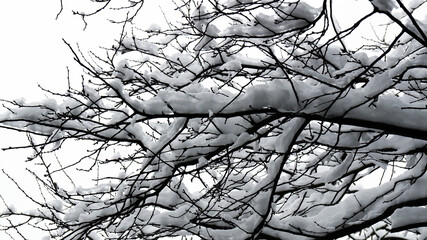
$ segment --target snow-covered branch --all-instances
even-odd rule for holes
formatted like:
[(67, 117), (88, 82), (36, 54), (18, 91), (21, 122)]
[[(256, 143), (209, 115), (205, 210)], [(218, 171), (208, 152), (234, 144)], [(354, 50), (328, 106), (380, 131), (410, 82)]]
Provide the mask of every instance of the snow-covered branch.
[[(427, 195), (424, 191), (427, 147), (427, 80), (425, 26), (417, 17), (427, 6), (419, 1), (372, 1), (365, 13), (342, 30), (339, 25), (340, 20), (331, 0), (324, 0), (318, 4), (306, 1), (269, 1), (225, 0), (221, 1), (176, 1), (176, 11), (183, 16), (179, 19), (169, 19), (165, 27), (154, 24), (146, 29), (138, 26), (137, 16), (144, 12), (143, 1), (129, 1), (129, 5), (110, 9), (111, 1), (96, 1), (95, 10), (77, 14), (87, 18), (106, 10), (126, 11), (125, 25), (115, 45), (106, 50), (105, 56), (82, 52), (76, 44), (66, 42), (72, 56), (82, 68), (83, 78), (80, 85), (62, 93), (45, 90), (51, 98), (33, 103), (17, 100), (3, 100), (0, 127), (27, 133), (29, 144), (21, 146), (35, 150), (30, 160), (43, 168), (43, 174), (33, 173), (40, 186), (43, 200), (28, 194), (37, 207), (28, 211), (7, 206), (0, 214), (0, 230), (10, 231), (29, 224), (44, 229), (55, 239), (154, 239), (177, 236), (197, 236), (204, 239), (328, 239), (350, 236), (355, 239), (362, 234), (378, 239), (388, 236), (399, 236), (414, 239), (425, 237), (425, 218), (418, 215), (406, 223), (401, 216), (426, 206)], [(370, 23), (376, 31), (369, 40), (361, 31)], [(59, 154), (69, 148), (76, 152), (71, 159), (65, 160)], [(400, 31), (381, 30), (384, 25)], [(20, 186), (11, 174), (10, 180)]]

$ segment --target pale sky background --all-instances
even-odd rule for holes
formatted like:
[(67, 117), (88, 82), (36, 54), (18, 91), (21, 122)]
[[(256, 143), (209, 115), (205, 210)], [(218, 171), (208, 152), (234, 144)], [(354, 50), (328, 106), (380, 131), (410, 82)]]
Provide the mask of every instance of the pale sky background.
[[(72, 59), (71, 52), (63, 42), (62, 37), (74, 45), (78, 42), (83, 49), (88, 50), (97, 49), (102, 44), (112, 44), (114, 39), (119, 35), (120, 25), (110, 23), (102, 18), (92, 18), (88, 19), (89, 24), (83, 32), (84, 24), (80, 17), (71, 13), (69, 4), (79, 4), (91, 1), (83, 0), (64, 1), (64, 10), (56, 21), (55, 19), (60, 9), (60, 0), (46, 0), (40, 1), (26, 0), (18, 1), (0, 1), (0, 29), (1, 33), (0, 44), (0, 98), (9, 100), (23, 98), (32, 101), (42, 100), (45, 96), (42, 91), (38, 88), (38, 84), (49, 89), (61, 91), (66, 90), (67, 84), (67, 65), (74, 80), (79, 82), (80, 68)], [(38, 187), (33, 177), (25, 171), (25, 161), (32, 151), (28, 149), (0, 151), (0, 169), (4, 170), (18, 181), (26, 191), (34, 189), (36, 195)], [(10, 180), (0, 170), (0, 191), (8, 203), (12, 203), (18, 208), (23, 206), (27, 207), (29, 203), (22, 194), (18, 192)], [(0, 149), (10, 146), (17, 146), (28, 143), (25, 135), (8, 130), (0, 129)], [(41, 239), (42, 236), (31, 230), (31, 239)], [(6, 234), (0, 232), (0, 240), (11, 239)], [(0, 203), (0, 210), (4, 205)], [(151, 17), (145, 14), (146, 19)], [(158, 1), (151, 1), (152, 4)]]
[[(1, 32), (0, 45), (0, 82), (0, 99), (10, 99), (23, 98), (33, 101), (43, 97), (43, 93), (38, 89), (37, 84), (53, 89), (65, 89), (67, 72), (66, 65), (70, 65), (70, 70), (74, 69), (78, 72), (75, 64), (71, 61), (70, 52), (62, 41), (61, 38), (73, 39), (69, 42), (75, 42), (78, 38), (83, 40), (90, 38), (89, 33), (82, 33), (83, 25), (78, 16), (72, 16), (69, 12), (65, 12), (55, 21), (56, 16), (60, 9), (60, 0), (52, 0), (35, 1), (29, 0), (21, 0), (19, 1), (0, 1), (0, 28)], [(31, 149), (0, 151), (0, 169), (4, 169), (7, 173), (15, 177), (26, 190), (37, 189), (35, 181), (25, 170), (24, 162), (31, 153)], [(0, 171), (0, 192), (8, 203), (12, 203), (17, 207), (27, 206), (28, 202), (22, 194), (17, 191), (15, 186)], [(26, 142), (26, 136), (12, 131), (0, 129), (0, 148), (19, 145)], [(32, 239), (41, 239), (41, 235), (31, 230)], [(0, 233), (0, 239), (11, 239), (4, 233)]]
[[(60, 0), (45, 0), (41, 1), (27, 0), (19, 1), (0, 1), (0, 29), (1, 33), (0, 44), (0, 99), (10, 99), (23, 98), (33, 101), (43, 98), (43, 93), (38, 89), (37, 84), (53, 90), (65, 90), (67, 85), (67, 70), (65, 66), (69, 66), (72, 80), (79, 81), (80, 68), (73, 62), (70, 50), (65, 45), (62, 41), (62, 37), (72, 44), (79, 42), (84, 50), (95, 49), (100, 45), (110, 43), (118, 35), (120, 26), (111, 24), (106, 19), (90, 19), (87, 29), (83, 31), (84, 24), (79, 16), (70, 14), (70, 2), (76, 5), (91, 1), (85, 0), (64, 1), (64, 10), (57, 20), (54, 20), (60, 9)], [(32, 150), (13, 150), (11, 151), (0, 151), (0, 169), (4, 169), (13, 176), (18, 176), (23, 186), (29, 189), (36, 187), (33, 180), (25, 171), (24, 161)], [(6, 199), (17, 205), (25, 204), (22, 195), (18, 195), (10, 181), (0, 171), (0, 191)], [(21, 134), (11, 131), (0, 129), (0, 148), (19, 145), (26, 142), (25, 134)], [(347, 9), (354, 9), (350, 12), (342, 13), (339, 17), (342, 21), (342, 27), (346, 27), (343, 20), (351, 20), (363, 14), (363, 2), (347, 1), (334, 1), (340, 4), (359, 4)], [(162, 19), (160, 11), (153, 11), (153, 7), (147, 4), (155, 4), (159, 1), (151, 0), (146, 0), (145, 9), (151, 9), (141, 13), (142, 20), (147, 19)], [(0, 233), (0, 239), (9, 239)]]
[[(0, 1), (0, 29), (2, 37), (0, 39), (0, 79), (1, 83), (0, 92), (0, 98), (5, 99), (12, 99), (24, 97), (37, 97), (33, 90), (37, 87), (37, 82), (50, 83), (54, 83), (57, 78), (60, 78), (66, 74), (65, 68), (62, 62), (58, 61), (58, 57), (65, 54), (64, 49), (59, 42), (60, 38), (57, 33), (59, 29), (59, 24), (52, 21), (60, 8), (59, 2), (55, 0), (35, 1)], [(29, 183), (34, 182), (25, 172), (24, 161), (31, 151), (27, 150), (0, 151), (0, 169), (3, 169), (13, 176), (25, 176), (24, 186), (35, 186)], [(16, 205), (27, 204), (27, 201), (19, 201), (24, 197), (17, 192), (11, 182), (0, 171), (0, 192), (6, 200)], [(26, 140), (25, 135), (10, 131), (0, 129), (0, 149), (12, 145), (17, 145)], [(0, 233), (0, 239), (11, 239), (4, 233)], [(36, 235), (36, 239), (40, 239), (41, 236)], [(2, 209), (4, 204), (0, 204)]]

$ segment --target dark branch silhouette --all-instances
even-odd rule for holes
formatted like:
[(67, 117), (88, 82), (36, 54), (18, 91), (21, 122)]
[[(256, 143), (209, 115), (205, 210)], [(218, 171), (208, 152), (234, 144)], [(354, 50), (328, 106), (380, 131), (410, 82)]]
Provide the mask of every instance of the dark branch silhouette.
[[(124, 26), (115, 45), (106, 50), (105, 56), (82, 52), (77, 45), (65, 40), (75, 61), (82, 67), (83, 77), (79, 87), (69, 83), (68, 91), (61, 93), (43, 89), (51, 98), (34, 103), (4, 99), (0, 127), (26, 133), (30, 142), (14, 149), (31, 148), (35, 151), (28, 161), (44, 168), (44, 174), (32, 172), (40, 187), (40, 194), (34, 195), (18, 184), (13, 174), (4, 173), (38, 208), (34, 210), (14, 209), (4, 200), (5, 210), (0, 213), (1, 230), (26, 237), (20, 228), (30, 226), (44, 230), (54, 239), (153, 239), (178, 236), (211, 239), (334, 239), (346, 236), (351, 239), (424, 239), (427, 233), (424, 207), (427, 203), (426, 183), (427, 157), (427, 50), (426, 25), (419, 16), (426, 13), (427, 4), (422, 1), (372, 0), (366, 12), (345, 28), (340, 27), (337, 11), (351, 12), (356, 9), (337, 9), (333, 0), (319, 1), (317, 7), (310, 1), (231, 0), (223, 1), (175, 1), (175, 11), (183, 16), (179, 19), (167, 19), (165, 26), (153, 25), (146, 29), (138, 27), (137, 16), (144, 12), (144, 1), (129, 1), (127, 6), (118, 7), (109, 1), (95, 1), (96, 10), (76, 13), (87, 19), (101, 12), (113, 9), (123, 13), (123, 20), (111, 20)], [(55, 154), (70, 149), (70, 145), (86, 151), (65, 160)], [(387, 171), (393, 172), (392, 177), (365, 185), (371, 176), (380, 176)], [(370, 23), (375, 33), (365, 33)], [(66, 4), (61, 3), (61, 11), (66, 11)], [(414, 217), (403, 220), (409, 214)]]

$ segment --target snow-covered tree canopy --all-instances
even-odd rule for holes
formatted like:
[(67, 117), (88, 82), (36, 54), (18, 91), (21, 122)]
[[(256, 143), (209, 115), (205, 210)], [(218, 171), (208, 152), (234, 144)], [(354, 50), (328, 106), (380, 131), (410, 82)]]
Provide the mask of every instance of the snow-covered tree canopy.
[[(46, 230), (53, 239), (153, 239), (176, 236), (197, 236), (203, 239), (331, 239), (348, 236), (354, 239), (426, 239), (427, 235), (427, 120), (427, 2), (414, 0), (358, 0), (366, 8), (358, 18), (344, 24), (338, 17), (357, 10), (347, 7), (336, 8), (337, 1), (209, 0), (169, 1), (182, 17), (170, 19), (164, 27), (154, 23), (148, 28), (140, 28), (136, 19), (144, 10), (143, 1), (131, 1), (123, 7), (112, 6), (112, 0), (95, 1), (98, 7), (94, 12), (75, 12), (87, 19), (110, 8), (127, 13), (122, 21), (123, 31), (118, 33), (117, 44), (105, 50), (105, 55), (84, 52), (74, 43), (68, 43), (74, 59), (83, 67), (83, 79), (71, 79), (68, 91), (60, 93), (45, 90), (51, 97), (36, 103), (21, 101), (4, 101), (0, 127), (26, 132), (34, 155), (30, 160), (45, 170), (41, 174), (33, 173), (40, 185), (40, 193), (25, 193), (38, 207), (32, 211), (7, 207), (1, 213), (1, 230), (13, 231), (29, 225)], [(71, 157), (59, 157), (70, 146), (75, 149)]]

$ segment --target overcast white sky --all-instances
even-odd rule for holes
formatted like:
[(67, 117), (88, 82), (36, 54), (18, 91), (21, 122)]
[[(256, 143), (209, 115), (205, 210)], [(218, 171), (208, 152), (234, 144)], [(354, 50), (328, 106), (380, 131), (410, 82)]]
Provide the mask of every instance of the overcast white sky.
[[(62, 37), (73, 44), (79, 42), (86, 50), (95, 49), (100, 45), (105, 44), (117, 37), (119, 26), (110, 23), (104, 19), (97, 20), (91, 17), (90, 21), (98, 21), (88, 25), (87, 29), (83, 31), (84, 24), (79, 16), (71, 14), (70, 8), (76, 7), (69, 4), (80, 4), (90, 2), (85, 0), (64, 1), (64, 10), (57, 20), (54, 20), (60, 9), (60, 0), (45, 0), (41, 1), (25, 0), (18, 1), (0, 1), (0, 29), (2, 37), (0, 39), (0, 77), (1, 81), (0, 98), (7, 99), (23, 98), (33, 101), (43, 98), (43, 93), (38, 89), (37, 84), (50, 89), (65, 89), (67, 85), (67, 70), (65, 66), (69, 66), (74, 80), (78, 80), (79, 68), (72, 60), (71, 53), (62, 41)], [(350, 20), (358, 15), (363, 14), (363, 1), (345, 1), (348, 9), (358, 9), (350, 12), (344, 12), (341, 16), (341, 25), (345, 26), (344, 20)], [(154, 9), (157, 1), (147, 0), (143, 9), (150, 9), (139, 14), (152, 23), (154, 18), (163, 18), (162, 14)], [(11, 142), (11, 136), (6, 139), (0, 139), (0, 147)], [(4, 153), (0, 153), (0, 167), (5, 167)], [(335, 1), (336, 7), (341, 9), (344, 1)], [(356, 4), (353, 8), (347, 5)], [(8, 136), (15, 135), (9, 132)]]
[[(70, 51), (63, 42), (62, 37), (73, 44), (78, 42), (82, 43), (83, 48), (92, 49), (98, 46), (100, 42), (105, 43), (112, 41), (117, 33), (114, 28), (119, 26), (113, 26), (105, 20), (89, 26), (83, 31), (84, 25), (80, 17), (71, 14), (70, 6), (66, 5), (64, 10), (57, 20), (54, 20), (60, 9), (60, 0), (52, 0), (34, 1), (30, 0), (22, 0), (18, 1), (0, 1), (0, 29), (1, 33), (0, 44), (0, 82), (0, 99), (10, 99), (24, 98), (30, 101), (35, 101), (44, 97), (42, 91), (36, 86), (40, 84), (44, 87), (55, 90), (65, 89), (67, 85), (67, 65), (76, 78), (80, 69), (73, 61)], [(24, 162), (31, 153), (29, 149), (24, 150), (0, 151), (0, 167), (19, 180), (26, 190), (37, 189), (34, 179), (25, 170)], [(8, 202), (21, 207), (29, 203), (24, 200), (24, 196), (18, 193), (12, 184), (0, 170), (0, 181), (1, 185), (0, 192)], [(0, 129), (0, 148), (15, 146), (26, 143), (26, 136), (12, 131)], [(5, 234), (0, 232), (0, 239), (10, 239)], [(39, 235), (32, 235), (32, 239), (41, 239)], [(85, 2), (85, 0), (74, 0), (74, 3)]]
[[(34, 90), (38, 83), (53, 88), (60, 86), (66, 86), (66, 65), (73, 65), (70, 55), (70, 51), (66, 48), (61, 39), (64, 38), (71, 43), (79, 42), (94, 47), (98, 46), (100, 41), (104, 42), (114, 39), (113, 25), (101, 20), (102, 28), (97, 24), (89, 24), (87, 30), (83, 32), (83, 23), (79, 17), (70, 13), (70, 1), (64, 1), (65, 10), (56, 21), (55, 19), (60, 9), (60, 0), (54, 0), (34, 1), (28, 0), (18, 1), (0, 1), (0, 27), (1, 33), (0, 44), (1, 48), (0, 59), (1, 82), (0, 97), (9, 99), (23, 97), (36, 100), (40, 98)], [(345, 18), (352, 18), (349, 14), (354, 15), (363, 14), (363, 1), (359, 1), (356, 11), (344, 13)], [(82, 0), (73, 0), (77, 4), (90, 1)], [(344, 1), (335, 1), (338, 9)], [(347, 5), (357, 3), (353, 1), (345, 1)], [(147, 0), (146, 5), (157, 1)], [(143, 15), (151, 14), (151, 11), (145, 11)], [(145, 16), (148, 20), (152, 18)]]
[[(34, 101), (44, 96), (37, 88), (37, 84), (52, 89), (64, 89), (67, 84), (67, 71), (66, 66), (70, 66), (70, 71), (74, 74), (79, 74), (79, 69), (73, 61), (69, 50), (62, 41), (62, 37), (71, 43), (81, 42), (87, 49), (95, 48), (100, 45), (113, 40), (118, 32), (114, 30), (115, 26), (110, 24), (105, 20), (89, 26), (84, 32), (83, 23), (79, 17), (71, 14), (70, 10), (66, 4), (64, 11), (56, 21), (55, 19), (60, 9), (60, 0), (46, 0), (40, 1), (26, 0), (18, 1), (0, 1), (0, 29), (1, 33), (0, 44), (0, 82), (0, 99), (10, 99), (23, 98)], [(24, 161), (31, 151), (21, 150), (17, 151), (0, 151), (0, 169), (5, 169), (16, 176), (24, 173)], [(18, 145), (26, 140), (24, 135), (1, 129), (0, 148), (6, 147), (10, 145)], [(17, 199), (16, 193), (5, 179), (4, 175), (0, 172), (0, 182), (2, 186), (1, 192), (9, 192), (8, 199)], [(151, 11), (144, 11), (143, 17), (147, 19), (160, 18), (160, 12), (152, 11), (152, 6), (145, 6)], [(342, 19), (352, 19), (351, 14), (356, 16), (364, 13), (360, 4), (354, 11), (343, 13)], [(158, 4), (153, 0), (146, 0), (146, 4)], [(73, 0), (77, 4), (87, 0)], [(346, 4), (357, 3), (352, 1), (346, 1)], [(345, 1), (334, 1), (342, 4)], [(8, 239), (2, 237), (0, 232), (0, 239)], [(72, 1), (63, 1), (67, 4)], [(28, 181), (28, 177), (23, 179)]]
[(2, 85), (0, 92), (2, 98), (22, 97), (25, 94), (29, 94), (28, 90), (32, 89), (36, 85), (36, 81), (52, 79), (63, 74), (65, 69), (60, 61), (57, 60), (58, 53), (63, 51), (60, 44), (60, 37), (57, 33), (59, 24), (54, 21), (56, 13), (59, 11), (59, 1), (55, 0), (35, 1), (0, 1), (0, 26), (2, 38), (0, 38), (1, 54), (0, 60), (1, 80)]
[[(0, 82), (0, 99), (14, 99), (19, 98), (36, 99), (42, 96), (41, 92), (37, 91), (37, 83), (54, 86), (59, 85), (67, 74), (64, 62), (67, 51), (61, 42), (61, 33), (64, 29), (60, 21), (54, 21), (60, 7), (60, 2), (56, 0), (33, 1), (29, 0), (21, 0), (19, 1), (0, 1), (0, 29), (1, 33), (0, 44)], [(21, 179), (27, 189), (35, 188), (34, 181), (24, 170), (24, 161), (31, 152), (30, 150), (15, 150), (11, 151), (0, 151), (0, 168), (5, 170), (13, 176), (27, 176)], [(16, 191), (9, 180), (0, 172), (1, 187), (0, 192), (6, 200), (19, 206), (28, 203), (20, 200), (25, 198)], [(0, 149), (11, 145), (18, 145), (26, 141), (26, 135), (1, 129)], [(9, 239), (4, 233), (0, 233), (0, 239)]]
[[(10, 100), (24, 98), (29, 101), (38, 101), (45, 97), (43, 92), (38, 88), (38, 84), (49, 89), (59, 91), (67, 90), (67, 67), (68, 65), (73, 80), (79, 82), (81, 69), (73, 60), (71, 52), (63, 42), (63, 38), (73, 45), (79, 43), (83, 51), (96, 50), (102, 45), (112, 44), (120, 32), (121, 26), (116, 24), (111, 24), (104, 16), (88, 18), (89, 24), (85, 30), (83, 20), (78, 16), (72, 14), (71, 9), (78, 9), (79, 5), (84, 5), (82, 9), (87, 9), (85, 4), (92, 2), (88, 0), (64, 0), (64, 10), (56, 21), (56, 17), (61, 8), (60, 0), (46, 0), (40, 1), (26, 0), (18, 1), (0, 1), (0, 29), (1, 33), (0, 44), (0, 99), (6, 99)], [(25, 170), (25, 161), (32, 152), (29, 148), (17, 150), (0, 151), (0, 193), (8, 202), (20, 207), (27, 206), (28, 201), (24, 201), (25, 197), (16, 190), (12, 183), (3, 173), (3, 169), (18, 180), (25, 190), (38, 189), (34, 179)], [(144, 8), (140, 15), (142, 24), (148, 24), (154, 21), (159, 23), (164, 17), (157, 7), (158, 2), (153, 0), (146, 0)], [(8, 130), (0, 129), (0, 149), (11, 146), (19, 146), (27, 143), (26, 135)], [(0, 240), (9, 238), (0, 232)], [(67, 153), (72, 157), (73, 152)], [(4, 207), (0, 204), (0, 210)], [(40, 238), (32, 236), (36, 239)]]

